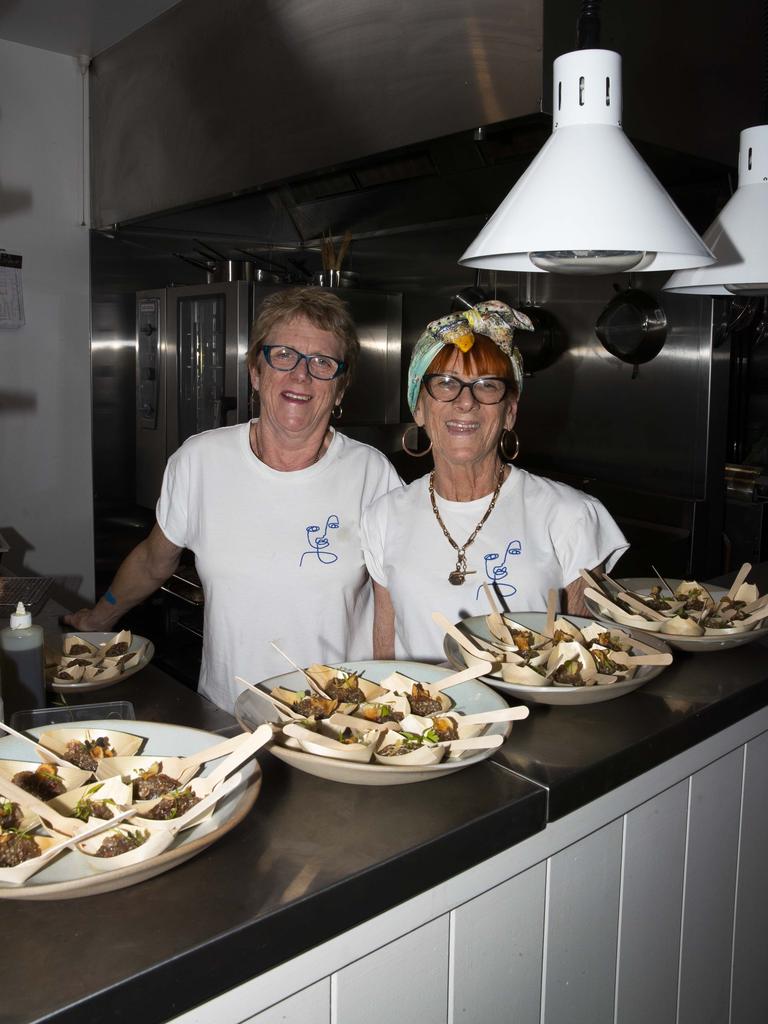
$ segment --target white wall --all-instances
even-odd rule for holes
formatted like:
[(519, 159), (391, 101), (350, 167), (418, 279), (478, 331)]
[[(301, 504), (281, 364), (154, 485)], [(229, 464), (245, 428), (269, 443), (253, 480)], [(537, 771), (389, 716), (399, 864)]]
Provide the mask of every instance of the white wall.
[(0, 248), (22, 254), (26, 325), (18, 330), (0, 330), (0, 530), (14, 549), (3, 559), (15, 572), (71, 577), (70, 588), (89, 598), (93, 589), (93, 531), (91, 445), (91, 384), (89, 330), (89, 268), (88, 229), (83, 224), (83, 183), (81, 74), (74, 58), (0, 39)]

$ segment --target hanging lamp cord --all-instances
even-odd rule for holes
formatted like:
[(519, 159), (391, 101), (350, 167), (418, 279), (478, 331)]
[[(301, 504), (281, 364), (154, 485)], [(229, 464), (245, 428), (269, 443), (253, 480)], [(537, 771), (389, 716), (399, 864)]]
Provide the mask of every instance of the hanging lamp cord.
[(577, 32), (576, 49), (596, 49), (601, 47), (600, 39), (601, 33), (600, 14), (601, 0), (582, 0), (581, 9), (577, 23)]

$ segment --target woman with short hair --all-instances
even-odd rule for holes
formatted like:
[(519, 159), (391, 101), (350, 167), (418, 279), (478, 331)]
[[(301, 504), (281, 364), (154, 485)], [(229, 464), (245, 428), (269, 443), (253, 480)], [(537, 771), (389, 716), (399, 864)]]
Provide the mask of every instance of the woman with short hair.
[(236, 674), (253, 682), (285, 671), (285, 663), (269, 644), (273, 639), (299, 663), (334, 662), (370, 656), (374, 600), (361, 549), (360, 518), (364, 508), (400, 481), (387, 459), (378, 451), (338, 433), (330, 425), (331, 415), (338, 415), (360, 349), (348, 309), (338, 296), (318, 288), (297, 288), (275, 293), (265, 300), (251, 331), (248, 362), (251, 383), (260, 405), (259, 416), (248, 423), (214, 429), (189, 438), (168, 461), (153, 532), (124, 560), (109, 590), (93, 608), (68, 617), (77, 630), (106, 630), (174, 573), (184, 547), (193, 550), (205, 597), (205, 624), (199, 691), (230, 713), (240, 689)]

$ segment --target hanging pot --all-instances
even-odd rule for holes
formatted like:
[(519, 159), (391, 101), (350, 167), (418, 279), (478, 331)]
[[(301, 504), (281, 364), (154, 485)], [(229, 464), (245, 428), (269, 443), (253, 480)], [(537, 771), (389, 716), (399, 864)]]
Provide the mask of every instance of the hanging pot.
[(566, 337), (558, 320), (550, 311), (538, 306), (521, 305), (518, 310), (527, 316), (533, 324), (534, 331), (516, 330), (514, 340), (522, 356), (524, 370), (527, 375), (546, 369), (553, 364), (566, 348)]
[(600, 314), (595, 327), (597, 337), (608, 352), (626, 363), (636, 366), (651, 360), (661, 351), (667, 337), (667, 319), (664, 311), (653, 296), (638, 289), (630, 288), (618, 294)]

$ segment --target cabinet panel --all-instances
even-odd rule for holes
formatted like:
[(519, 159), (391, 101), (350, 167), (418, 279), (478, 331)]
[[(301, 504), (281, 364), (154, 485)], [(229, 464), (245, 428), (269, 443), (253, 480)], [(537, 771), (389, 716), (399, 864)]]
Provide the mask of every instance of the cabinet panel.
[(766, 929), (768, 918), (768, 804), (766, 798), (766, 781), (768, 777), (768, 732), (747, 744), (742, 810), (735, 934), (731, 1024), (764, 1024), (768, 1019), (768, 987), (765, 976), (768, 959), (768, 933)]
[(242, 1024), (330, 1024), (330, 979), (323, 979), (250, 1018)]
[(449, 915), (443, 915), (342, 969), (333, 977), (332, 1024), (390, 1024), (396, 1019), (417, 1021), (421, 1024), (445, 1024), (447, 1017)]
[(622, 843), (622, 821), (617, 820), (551, 857), (545, 940), (545, 979), (542, 1024), (582, 1021), (597, 1024), (613, 1021)]
[(539, 864), (463, 905), (454, 912), (452, 940), (453, 964), (451, 1011), (448, 1021), (465, 1024), (539, 1024), (545, 888), (545, 864)]
[(624, 857), (622, 887), (622, 909), (619, 944), (616, 1019), (623, 1024), (674, 1024), (676, 1018), (681, 919), (683, 898), (688, 798), (688, 782), (682, 782), (628, 813), (625, 822)]
[(684, 900), (678, 1024), (721, 1024), (728, 1019), (729, 1014), (734, 905), (743, 758), (743, 748), (739, 749), (709, 765), (691, 777), (686, 878)]

